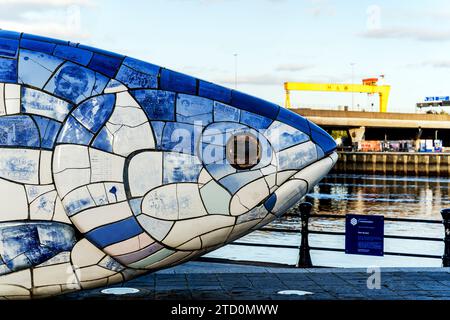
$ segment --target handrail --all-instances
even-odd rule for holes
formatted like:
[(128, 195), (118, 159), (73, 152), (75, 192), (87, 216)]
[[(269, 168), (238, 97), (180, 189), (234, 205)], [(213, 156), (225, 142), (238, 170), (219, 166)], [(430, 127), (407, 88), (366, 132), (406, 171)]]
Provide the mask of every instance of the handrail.
[[(290, 229), (286, 228), (266, 227), (259, 230), (266, 232), (292, 233), (301, 234), (301, 245), (265, 243), (257, 243), (238, 241), (230, 243), (232, 245), (257, 247), (276, 248), (295, 249), (299, 250), (299, 259), (296, 267), (313, 267), (310, 254), (310, 250), (340, 252), (345, 252), (345, 249), (328, 247), (309, 246), (308, 239), (310, 234), (341, 236), (345, 236), (345, 232), (316, 230), (309, 230), (309, 218), (336, 219), (345, 219), (346, 215), (328, 214), (310, 214), (312, 206), (309, 202), (305, 202), (300, 205), (301, 228)], [(384, 252), (384, 255), (411, 257), (434, 259), (441, 259), (444, 267), (450, 266), (450, 209), (444, 209), (440, 212), (444, 220), (432, 220), (422, 219), (404, 218), (384, 217), (384, 221), (413, 223), (444, 224), (445, 230), (445, 238), (399, 235), (384, 235), (384, 238), (391, 239), (413, 240), (439, 242), (444, 242), (445, 246), (443, 255), (437, 255), (416, 253), (398, 252)], [(207, 258), (213, 260), (218, 258)], [(290, 265), (280, 264), (286, 266), (292, 266)], [(227, 259), (220, 259), (221, 261)]]

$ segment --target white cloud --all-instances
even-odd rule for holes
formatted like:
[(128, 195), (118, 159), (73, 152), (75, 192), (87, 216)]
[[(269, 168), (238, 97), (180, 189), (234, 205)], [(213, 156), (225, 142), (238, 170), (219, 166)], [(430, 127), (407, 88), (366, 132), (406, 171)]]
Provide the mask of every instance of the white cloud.
[(89, 34), (82, 29), (81, 18), (81, 7), (92, 7), (96, 4), (91, 0), (0, 0), (0, 5), (2, 9), (0, 12), (0, 28), (7, 30), (37, 34), (54, 37), (69, 39), (75, 41), (89, 38)]
[(388, 28), (383, 28), (368, 30), (358, 35), (368, 38), (379, 39), (410, 39), (422, 41), (443, 41), (450, 40), (450, 30), (436, 30), (419, 28), (397, 27), (392, 27)]
[(301, 71), (312, 68), (314, 66), (307, 64), (303, 64), (287, 63), (289, 64), (284, 64), (277, 66), (275, 70), (277, 71), (294, 72)]
[(307, 9), (306, 9), (309, 14), (311, 14), (316, 17), (323, 16), (332, 16), (336, 14), (336, 10), (334, 6), (330, 4), (328, 0), (309, 0), (309, 5)]

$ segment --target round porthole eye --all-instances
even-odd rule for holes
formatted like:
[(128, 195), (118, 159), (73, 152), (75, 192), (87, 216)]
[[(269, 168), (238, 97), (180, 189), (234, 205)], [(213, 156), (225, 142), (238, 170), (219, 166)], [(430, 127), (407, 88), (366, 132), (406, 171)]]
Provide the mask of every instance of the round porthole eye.
[(236, 169), (241, 170), (249, 169), (257, 165), (261, 159), (262, 150), (258, 139), (255, 135), (248, 133), (239, 133), (231, 136), (227, 143), (227, 158), (230, 164)]

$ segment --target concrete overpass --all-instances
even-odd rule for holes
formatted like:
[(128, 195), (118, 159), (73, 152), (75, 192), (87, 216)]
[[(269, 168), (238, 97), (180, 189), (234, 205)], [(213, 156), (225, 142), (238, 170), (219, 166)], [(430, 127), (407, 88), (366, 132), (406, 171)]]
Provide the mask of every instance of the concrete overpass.
[(324, 110), (306, 109), (290, 109), (293, 111), (307, 118), (320, 126), (336, 128), (355, 128), (359, 127), (374, 128), (401, 128), (444, 129), (450, 129), (450, 115), (432, 114), (400, 113), (386, 113), (374, 112), (352, 111)]
[(433, 139), (437, 138), (443, 140), (444, 146), (450, 146), (450, 115), (442, 114), (391, 113), (356, 111), (322, 110), (314, 109), (290, 109), (293, 111), (305, 117), (329, 131), (334, 130), (347, 130), (353, 143), (357, 143), (364, 139), (367, 140), (409, 140), (420, 139)]

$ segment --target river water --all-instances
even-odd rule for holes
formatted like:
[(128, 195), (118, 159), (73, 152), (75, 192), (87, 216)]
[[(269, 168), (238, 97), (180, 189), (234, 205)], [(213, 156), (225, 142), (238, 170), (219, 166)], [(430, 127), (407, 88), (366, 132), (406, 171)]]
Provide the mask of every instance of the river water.
[[(330, 174), (320, 182), (306, 198), (313, 206), (313, 214), (359, 214), (382, 215), (386, 217), (413, 218), (432, 220), (441, 220), (440, 209), (450, 207), (450, 179), (444, 178), (380, 176), (376, 175), (358, 175)], [(443, 261), (435, 259), (386, 255), (382, 257), (351, 255), (339, 252), (312, 250), (310, 255), (314, 266), (359, 267), (379, 266), (384, 267), (439, 267)], [(229, 245), (208, 254), (207, 256), (237, 260), (244, 260), (288, 264), (295, 264), (298, 259), (298, 249), (265, 248)], [(396, 222), (385, 221), (385, 235), (398, 235), (442, 238), (444, 234), (443, 226), (439, 224)], [(384, 246), (385, 252), (397, 252), (421, 254), (442, 255), (444, 248), (443, 242), (396, 239), (385, 239)], [(298, 245), (301, 239), (300, 234), (256, 231), (238, 240), (242, 242)], [(311, 247), (344, 248), (345, 241), (344, 236), (310, 234), (309, 240)], [(310, 229), (328, 231), (345, 231), (344, 219), (310, 218)], [(300, 219), (297, 213), (299, 207), (294, 207), (287, 215), (271, 223), (269, 227), (300, 229)]]

